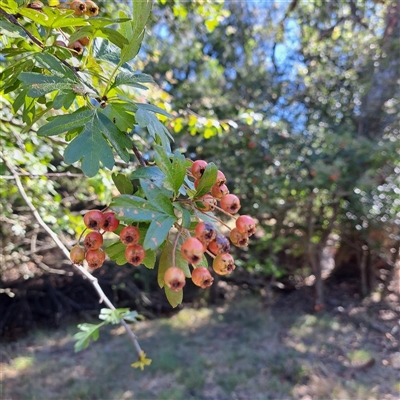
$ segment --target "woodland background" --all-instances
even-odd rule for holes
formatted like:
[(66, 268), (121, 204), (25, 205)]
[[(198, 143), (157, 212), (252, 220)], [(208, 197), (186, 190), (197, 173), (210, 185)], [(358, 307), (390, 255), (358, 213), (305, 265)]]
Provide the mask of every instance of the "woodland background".
[[(70, 267), (46, 235), (38, 228), (4, 165), (0, 165), (1, 229), (0, 335), (5, 342), (23, 337), (36, 328), (60, 327), (60, 331), (26, 338), (7, 346), (2, 355), (9, 384), (4, 386), (10, 398), (53, 398), (69, 386), (70, 398), (259, 398), (266, 393), (272, 398), (394, 398), (400, 389), (395, 383), (395, 369), (400, 367), (398, 348), (400, 215), (400, 84), (400, 2), (357, 0), (183, 2), (159, 0), (155, 5), (136, 69), (154, 76), (156, 84), (136, 95), (171, 112), (175, 118), (164, 121), (175, 138), (174, 148), (180, 149), (188, 158), (212, 160), (227, 176), (230, 190), (241, 198), (243, 213), (257, 217), (258, 230), (248, 249), (236, 251), (237, 271), (205, 292), (190, 288), (185, 292), (185, 307), (171, 318), (172, 310), (158, 288), (155, 273), (144, 268), (119, 267), (110, 262), (95, 274), (108, 295), (119, 307), (131, 307), (150, 319), (139, 330), (151, 348), (150, 336), (165, 335), (164, 345), (152, 354), (156, 367), (135, 386), (122, 382), (118, 388), (104, 380), (98, 390), (85, 391), (76, 368), (98, 383), (100, 366), (90, 370), (92, 351), (76, 356), (71, 354), (69, 323), (93, 318), (100, 307), (92, 287)], [(66, 243), (72, 245), (83, 228), (83, 210), (106, 206), (115, 192), (109, 170), (88, 179), (62, 159), (63, 143), (25, 131), (21, 120), (8, 106), (13, 93), (3, 93), (1, 113), (2, 149), (21, 174), (21, 178), (38, 211)], [(41, 378), (32, 372), (35, 361), (47, 374), (54, 370), (57, 351), (67, 352), (60, 362), (71, 382), (52, 374), (45, 393), (31, 383)], [(196, 337), (217, 342), (224, 355), (214, 360), (210, 348), (207, 357), (193, 357), (189, 347), (197, 348)], [(116, 346), (100, 356), (107, 365), (127, 351), (114, 330), (100, 346)], [(113, 16), (121, 3), (97, 1), (102, 14)], [(152, 159), (150, 147), (137, 130), (137, 145), (147, 159)], [(133, 373), (118, 361), (113, 372), (126, 377)], [(202, 384), (184, 375), (185, 362), (192, 375), (204, 376)], [(219, 360), (233, 364), (232, 379)], [(117, 168), (124, 171), (135, 168), (120, 161)], [(216, 371), (227, 379), (204, 374), (204, 370)], [(22, 378), (30, 384), (28, 391), (21, 389)], [(169, 387), (161, 375), (174, 377)], [(8, 62), (2, 58), (0, 68)]]

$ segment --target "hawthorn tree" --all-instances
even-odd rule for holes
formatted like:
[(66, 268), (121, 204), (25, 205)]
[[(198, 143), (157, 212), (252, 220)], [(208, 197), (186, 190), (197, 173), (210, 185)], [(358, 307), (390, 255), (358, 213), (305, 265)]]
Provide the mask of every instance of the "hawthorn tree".
[[(158, 281), (172, 307), (181, 304), (186, 278), (192, 278), (193, 283), (204, 289), (214, 283), (206, 255), (212, 258), (212, 273), (223, 275), (231, 273), (235, 268), (233, 257), (229, 254), (230, 242), (238, 246), (247, 246), (248, 239), (255, 231), (255, 221), (248, 215), (236, 216), (241, 206), (237, 196), (229, 193), (224, 173), (202, 159), (195, 162), (185, 158), (179, 150), (172, 151), (173, 138), (158, 117), (171, 118), (166, 110), (145, 101), (140, 92), (153, 82), (151, 76), (137, 71), (137, 61), (153, 3), (149, 0), (133, 0), (132, 15), (121, 10), (116, 18), (103, 17), (101, 9), (93, 2), (76, 0), (66, 3), (51, 0), (48, 5), (35, 1), (1, 0), (0, 16), (4, 68), (1, 73), (3, 103), (9, 116), (6, 133), (7, 145), (1, 152), (2, 167), (8, 170), (8, 177), (13, 179), (20, 194), (39, 224), (52, 238), (77, 269), (91, 281), (108, 309), (101, 309), (99, 324), (80, 324), (75, 349), (79, 350), (87, 346), (91, 338), (97, 340), (100, 327), (107, 323), (122, 323), (133, 342), (139, 358), (131, 365), (142, 368), (150, 362), (126, 322), (137, 320), (137, 313), (115, 308), (89, 271), (100, 268), (107, 256), (118, 264), (144, 265), (150, 269), (154, 268), (159, 253)], [(45, 138), (50, 154), (54, 148), (63, 155), (62, 164), (73, 164), (89, 177), (94, 177), (104, 169), (112, 170), (117, 163), (123, 163), (124, 171), (116, 169), (111, 178), (120, 194), (113, 197), (105, 209), (88, 211), (83, 218), (85, 227), (76, 245), (69, 251), (39, 212), (34, 197), (25, 190), (22, 177), (35, 171), (26, 171), (13, 160), (14, 147), (9, 134), (20, 137), (13, 125), (16, 120), (22, 123), (19, 127), (24, 134)], [(152, 159), (144, 157), (137, 145), (141, 140), (151, 145)], [(221, 220), (218, 214), (228, 216), (234, 223), (229, 225)], [(103, 250), (103, 235), (114, 238)], [(18, 143), (23, 154), (29, 143)], [(48, 160), (43, 160), (44, 168), (49, 167)]]

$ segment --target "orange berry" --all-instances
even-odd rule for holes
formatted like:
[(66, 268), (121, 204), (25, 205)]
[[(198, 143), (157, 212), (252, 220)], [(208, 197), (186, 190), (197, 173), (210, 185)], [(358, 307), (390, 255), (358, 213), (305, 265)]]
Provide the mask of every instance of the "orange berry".
[(181, 251), (182, 257), (188, 262), (192, 264), (198, 264), (202, 259), (202, 257), (204, 253), (204, 247), (203, 243), (196, 238), (192, 237), (188, 239), (182, 244)]
[(229, 241), (225, 236), (221, 234), (217, 234), (214, 240), (210, 242), (209, 246), (209, 250), (215, 254), (226, 253), (229, 251), (230, 247)]
[(192, 275), (192, 280), (194, 284), (204, 289), (212, 285), (214, 279), (211, 275), (208, 269), (204, 267), (198, 267), (193, 270)]
[(111, 212), (107, 212), (103, 214), (104, 216), (104, 221), (103, 230), (109, 232), (113, 232), (118, 228), (119, 224), (119, 220), (115, 217), (115, 213)]
[(128, 246), (136, 244), (139, 241), (140, 237), (140, 233), (137, 227), (131, 226), (126, 226), (121, 230), (120, 235), (120, 240), (124, 245)]
[(255, 233), (256, 227), (256, 226), (255, 222), (253, 218), (247, 215), (241, 215), (236, 221), (236, 227), (238, 231), (244, 234), (247, 234), (247, 236), (251, 236)]
[(103, 243), (103, 236), (97, 231), (93, 231), (89, 233), (85, 237), (84, 241), (84, 245), (87, 250), (95, 250), (101, 247)]
[(195, 234), (197, 238), (198, 239), (203, 243), (207, 244), (214, 239), (215, 239), (217, 233), (215, 229), (211, 224), (203, 222), (199, 222), (196, 227), (195, 230)]
[(241, 206), (239, 198), (236, 195), (232, 194), (227, 194), (221, 198), (220, 205), (223, 210), (231, 214), (235, 214), (236, 213), (240, 210)]
[(99, 9), (97, 5), (92, 1), (88, 0), (87, 2), (86, 0), (86, 10), (85, 14), (90, 17), (93, 17), (97, 15), (99, 11)]
[(202, 160), (198, 160), (194, 162), (191, 167), (191, 172), (193, 176), (197, 179), (200, 179), (204, 172), (207, 166), (208, 165), (206, 161)]
[(93, 230), (97, 230), (97, 231), (103, 228), (104, 222), (104, 215), (101, 211), (97, 210), (92, 210), (87, 212), (84, 216), (84, 223), (86, 227)]
[(178, 292), (185, 286), (186, 282), (185, 276), (183, 271), (180, 268), (176, 267), (171, 267), (166, 270), (166, 271), (164, 275), (164, 281), (170, 290)]
[(74, 11), (74, 15), (77, 16), (82, 16), (86, 11), (87, 9), (86, 4), (78, 0), (74, 0), (70, 5), (70, 9)]
[(90, 250), (87, 252), (85, 257), (88, 264), (90, 268), (95, 269), (100, 268), (103, 264), (105, 260), (105, 253), (101, 249), (98, 249), (94, 250)]
[(229, 190), (225, 184), (220, 185), (216, 184), (215, 183), (211, 189), (211, 192), (212, 196), (218, 199), (220, 199), (224, 196), (228, 194), (229, 194)]
[(135, 244), (128, 246), (125, 251), (125, 255), (127, 262), (135, 266), (139, 266), (143, 261), (145, 257), (146, 253), (143, 247), (139, 244)]
[(230, 239), (233, 244), (238, 247), (246, 247), (248, 244), (248, 238), (247, 234), (243, 233), (240, 232), (237, 228), (233, 228), (230, 233)]
[(222, 253), (217, 255), (213, 262), (213, 269), (216, 273), (220, 275), (224, 275), (229, 274), (234, 271), (235, 267), (233, 258), (230, 254), (226, 253)]

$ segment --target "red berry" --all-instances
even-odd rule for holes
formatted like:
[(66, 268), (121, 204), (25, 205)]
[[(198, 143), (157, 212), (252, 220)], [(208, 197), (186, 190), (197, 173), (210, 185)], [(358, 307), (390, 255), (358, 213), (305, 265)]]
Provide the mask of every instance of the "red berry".
[(82, 44), (78, 41), (76, 41), (74, 42), (69, 44), (68, 47), (70, 49), (74, 51), (77, 55), (81, 55), (83, 52), (83, 48)]
[(217, 274), (222, 275), (230, 274), (235, 269), (234, 260), (232, 256), (230, 254), (226, 253), (222, 253), (217, 255), (213, 262), (213, 269)]
[(103, 237), (100, 233), (96, 231), (91, 231), (93, 232), (88, 233), (85, 238), (84, 241), (84, 245), (87, 250), (95, 250), (101, 247), (103, 243)]
[(166, 270), (166, 271), (164, 275), (164, 281), (170, 290), (178, 292), (185, 286), (186, 281), (184, 273), (180, 268), (176, 267), (171, 267)]
[(74, 0), (70, 5), (70, 9), (74, 11), (74, 15), (78, 16), (82, 16), (86, 11), (87, 8), (86, 7), (85, 3), (82, 2), (78, 0)]
[(220, 205), (223, 210), (231, 214), (234, 214), (238, 212), (241, 207), (240, 201), (238, 197), (236, 195), (232, 194), (228, 194), (224, 196), (223, 196), (220, 202)]
[(214, 199), (214, 197), (208, 194), (207, 194), (200, 199), (202, 200), (200, 200), (204, 207), (200, 209), (202, 210), (200, 211), (212, 211), (214, 210), (217, 203), (216, 199)]
[(226, 253), (228, 252), (230, 248), (230, 244), (228, 239), (223, 235), (221, 234), (217, 234), (214, 240), (210, 242), (209, 246), (209, 250), (215, 254)]
[(140, 233), (137, 227), (131, 226), (126, 226), (121, 230), (120, 235), (120, 240), (123, 244), (128, 246), (131, 245), (138, 243), (138, 242), (140, 238)]
[(193, 176), (197, 179), (201, 178), (207, 166), (208, 165), (206, 161), (202, 160), (198, 160), (194, 162), (191, 167), (191, 172)]
[(198, 239), (203, 243), (207, 244), (215, 238), (217, 233), (216, 232), (215, 228), (211, 224), (203, 222), (199, 222), (201, 223), (198, 223), (195, 229), (195, 234), (197, 238)]
[(212, 285), (214, 279), (211, 275), (208, 269), (204, 267), (198, 267), (193, 270), (192, 275), (192, 280), (194, 284), (204, 289)]
[(70, 257), (71, 261), (75, 264), (82, 264), (82, 263), (85, 258), (85, 252), (83, 248), (77, 244), (71, 249), (70, 253)]
[(113, 232), (117, 229), (119, 225), (119, 221), (118, 220), (115, 216), (115, 213), (111, 212), (107, 212), (103, 214), (104, 216), (104, 222), (103, 229), (104, 231)]
[(142, 246), (139, 244), (134, 244), (129, 246), (128, 246), (125, 251), (125, 256), (128, 262), (133, 265), (135, 266), (139, 266), (143, 261), (145, 257), (146, 253)]
[(237, 228), (239, 232), (244, 233), (250, 236), (254, 234), (256, 229), (255, 224), (255, 222), (253, 218), (247, 215), (241, 215), (236, 221), (236, 228)]
[(83, 45), (81, 46), (88, 46), (90, 42), (90, 38), (86, 36), (87, 37), (83, 37), (77, 40)]
[(202, 258), (204, 251), (204, 247), (203, 243), (198, 240), (197, 238), (192, 237), (188, 239), (182, 244), (181, 251), (181, 253), (184, 259), (188, 262), (192, 264), (196, 264), (200, 262)]
[(233, 228), (230, 233), (230, 239), (233, 244), (238, 247), (246, 247), (248, 244), (248, 237), (246, 233), (244, 233), (240, 232), (237, 228)]
[(101, 249), (98, 249), (94, 250), (90, 250), (87, 252), (85, 257), (88, 264), (90, 268), (95, 269), (100, 268), (103, 264), (105, 260), (105, 253)]
[(226, 182), (226, 178), (223, 172), (219, 170), (218, 169), (217, 175), (216, 182), (215, 180), (215, 185), (221, 186), (225, 184)]
[(218, 199), (220, 199), (224, 196), (228, 194), (229, 194), (229, 190), (225, 184), (220, 185), (216, 184), (215, 183), (211, 189), (211, 192), (212, 196)]
[(97, 231), (103, 228), (104, 222), (104, 215), (101, 211), (97, 210), (91, 210), (84, 215), (84, 223), (86, 227), (92, 230), (97, 230)]
[(92, 1), (91, 0), (87, 0), (85, 4), (86, 4), (86, 9), (85, 14), (89, 16), (89, 17), (93, 17), (97, 15), (99, 11), (99, 9), (97, 5)]

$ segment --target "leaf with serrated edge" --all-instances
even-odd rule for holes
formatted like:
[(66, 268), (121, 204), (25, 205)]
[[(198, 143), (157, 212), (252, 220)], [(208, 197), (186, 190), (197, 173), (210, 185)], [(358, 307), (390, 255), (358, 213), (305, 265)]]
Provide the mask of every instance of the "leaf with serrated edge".
[(124, 265), (128, 262), (127, 261), (125, 257), (125, 252), (126, 246), (122, 243), (119, 241), (108, 246), (104, 249), (109, 258), (114, 261), (119, 265)]
[(85, 125), (85, 126), (82, 132), (72, 140), (65, 150), (64, 155), (64, 159), (66, 163), (71, 164), (81, 159), (81, 166), (84, 173), (90, 177), (96, 175), (100, 167), (100, 162), (107, 168), (111, 170), (114, 165), (114, 156), (109, 145), (98, 130), (94, 129), (93, 119)]
[(140, 179), (140, 185), (146, 196), (149, 202), (156, 208), (162, 212), (171, 216), (175, 216), (171, 201), (161, 190), (156, 184), (148, 180)]
[(200, 180), (196, 193), (194, 197), (197, 198), (203, 196), (208, 193), (216, 181), (218, 170), (214, 163), (209, 163), (206, 168)]
[(163, 215), (158, 217), (157, 219), (152, 221), (148, 230), (144, 242), (144, 248), (154, 250), (160, 247), (160, 246), (165, 240), (172, 226), (176, 220), (176, 217), (168, 216)]
[(186, 174), (186, 164), (185, 157), (178, 151), (176, 151), (172, 160), (172, 166), (173, 182), (172, 182), (175, 194), (176, 193), (178, 193), (180, 188), (182, 185), (184, 181)]

